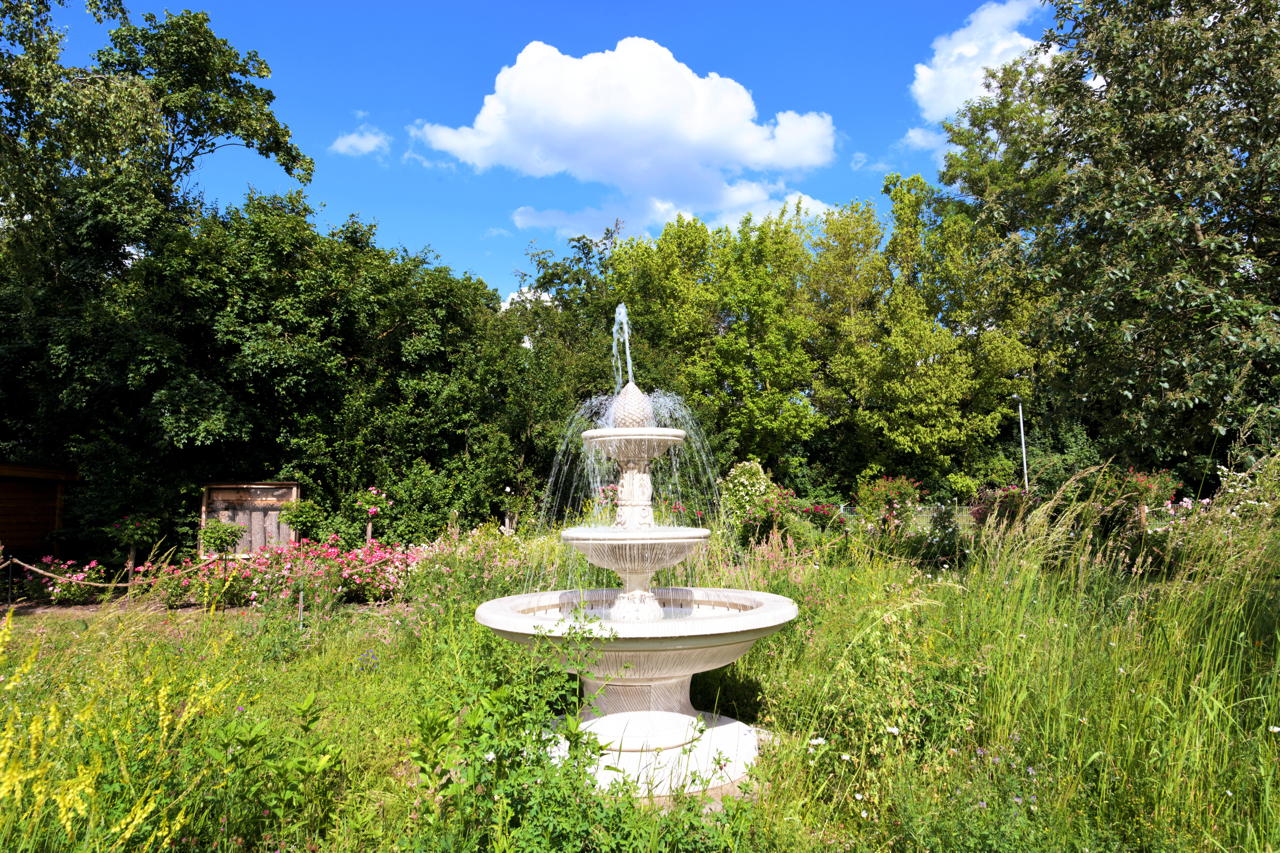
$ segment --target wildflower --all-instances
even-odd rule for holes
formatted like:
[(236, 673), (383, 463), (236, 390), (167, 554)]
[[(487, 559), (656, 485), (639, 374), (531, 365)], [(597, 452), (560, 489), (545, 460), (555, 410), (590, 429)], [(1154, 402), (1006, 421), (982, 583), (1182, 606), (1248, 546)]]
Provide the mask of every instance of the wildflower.
[(899, 728), (895, 726), (887, 726), (886, 731), (890, 734), (896, 736), (900, 734)]
[(809, 740), (808, 743), (813, 746), (820, 746), (826, 744), (825, 738), (819, 737), (814, 737)]
[(859, 793), (855, 793), (855, 799), (859, 801), (863, 800), (863, 794)]
[(844, 761), (851, 761), (851, 755), (847, 753), (842, 753), (839, 758)]
[(1280, 733), (1280, 726), (1272, 725), (1267, 728), (1270, 733)]
[(866, 810), (862, 810), (861, 813), (861, 817), (865, 819), (866, 818), (868, 817), (868, 813)]

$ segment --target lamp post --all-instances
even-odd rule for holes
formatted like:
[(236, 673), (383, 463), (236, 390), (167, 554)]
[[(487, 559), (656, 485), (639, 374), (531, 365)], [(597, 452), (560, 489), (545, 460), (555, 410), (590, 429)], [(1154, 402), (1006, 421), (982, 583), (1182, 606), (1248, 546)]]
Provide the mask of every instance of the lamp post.
[(1018, 401), (1018, 411), (1023, 473), (1024, 475), (1024, 491), (1029, 493), (1029, 482), (1025, 435), (1022, 401), (1019, 395), (1015, 394), (1011, 396)]

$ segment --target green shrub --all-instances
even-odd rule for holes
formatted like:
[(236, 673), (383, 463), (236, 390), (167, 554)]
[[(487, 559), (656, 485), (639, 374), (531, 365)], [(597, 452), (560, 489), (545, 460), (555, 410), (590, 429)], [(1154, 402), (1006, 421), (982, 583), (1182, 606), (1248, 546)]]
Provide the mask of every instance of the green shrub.
[(317, 503), (306, 499), (286, 503), (281, 510), (281, 520), (301, 537), (315, 541), (323, 541), (338, 532), (329, 513)]
[(900, 531), (920, 502), (922, 496), (926, 494), (919, 481), (903, 476), (886, 477), (868, 481), (860, 487), (857, 496), (856, 517), (867, 526), (885, 533), (894, 533)]
[(227, 554), (233, 552), (244, 533), (244, 526), (222, 521), (216, 518), (206, 518), (203, 524), (200, 535), (200, 543), (202, 554)]
[(975, 501), (970, 510), (970, 515), (975, 525), (981, 527), (989, 523), (1006, 524), (1023, 516), (1036, 504), (1036, 497), (1017, 485), (1011, 485), (998, 488), (986, 487), (979, 490)]
[(763, 469), (759, 462), (752, 460), (735, 464), (726, 476), (718, 482), (722, 513), (729, 525), (738, 526), (763, 515), (766, 500), (777, 492), (777, 487)]

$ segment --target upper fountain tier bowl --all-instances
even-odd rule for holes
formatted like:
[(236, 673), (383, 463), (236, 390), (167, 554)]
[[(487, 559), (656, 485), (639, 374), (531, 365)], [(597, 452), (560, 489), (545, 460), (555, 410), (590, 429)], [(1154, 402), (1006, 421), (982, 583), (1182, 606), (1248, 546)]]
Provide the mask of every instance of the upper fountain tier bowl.
[(617, 460), (652, 460), (670, 448), (681, 444), (687, 435), (684, 430), (643, 426), (639, 427), (620, 427), (593, 429), (581, 433), (585, 447), (597, 450), (609, 458)]

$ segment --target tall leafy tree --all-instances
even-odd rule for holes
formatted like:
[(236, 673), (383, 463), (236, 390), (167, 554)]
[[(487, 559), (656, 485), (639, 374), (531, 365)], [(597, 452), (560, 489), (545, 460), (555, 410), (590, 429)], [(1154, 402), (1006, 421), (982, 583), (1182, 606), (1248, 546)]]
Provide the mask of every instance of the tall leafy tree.
[(1280, 169), (1280, 21), (1272, 2), (1057, 0), (1056, 27), (1046, 34), (1037, 60), (994, 76), (992, 96), (969, 107), (950, 132), (961, 150), (949, 158), (944, 178), (972, 201), (984, 222), (1026, 238), (1026, 285), (1053, 296), (1052, 311), (1045, 313), (1041, 339), (1060, 347), (1065, 359), (1057, 384), (1057, 414), (1087, 422), (1113, 452), (1144, 464), (1173, 464), (1200, 471), (1244, 428), (1273, 432), (1280, 424), (1280, 218), (1276, 214)]
[(802, 282), (809, 259), (803, 222), (798, 212), (784, 213), (758, 221), (746, 216), (737, 229), (710, 229), (700, 221), (680, 219), (668, 225), (656, 241), (634, 240), (619, 248), (611, 268), (618, 293), (631, 301), (637, 331), (653, 336), (675, 387), (704, 418), (722, 462), (752, 457), (772, 466), (782, 466), (821, 425), (823, 418), (809, 399), (814, 363), (806, 345), (817, 329), (810, 314), (803, 308)]
[(882, 232), (869, 205), (852, 205), (826, 214), (814, 243), (816, 258), (808, 289), (824, 328), (825, 367), (816, 378), (815, 400), (832, 418), (833, 430), (828, 439), (841, 453), (824, 452), (830, 466), (847, 480), (883, 473), (911, 473), (962, 494), (976, 485), (971, 475), (990, 476), (994, 441), (1010, 411), (1010, 395), (1027, 384), (1018, 374), (1030, 367), (1033, 358), (1025, 342), (1025, 302), (1012, 292), (1010, 279), (989, 257), (999, 242), (961, 214), (938, 215), (935, 191), (919, 177), (903, 179), (891, 175), (885, 186), (892, 203), (892, 231), (881, 249)]
[[(100, 20), (117, 19), (113, 45), (86, 68), (62, 64), (62, 34), (53, 24), (50, 2), (0, 2), (0, 313), (8, 333), (0, 343), (0, 457), (78, 467), (88, 483), (80, 495), (149, 510), (160, 501), (145, 477), (151, 434), (137, 418), (159, 391), (148, 380), (188, 354), (175, 334), (148, 335), (157, 319), (146, 312), (160, 299), (150, 289), (169, 285), (145, 280), (134, 270), (139, 260), (186, 236), (200, 212), (184, 183), (197, 159), (222, 141), (249, 144), (304, 179), (311, 164), (289, 141), (289, 131), (269, 112), (270, 94), (250, 82), (269, 73), (257, 57), (244, 57), (210, 32), (206, 16), (189, 13), (128, 25), (119, 2), (89, 2)], [(172, 394), (167, 397), (170, 423), (184, 421), (176, 412), (193, 404)], [(197, 433), (205, 438), (220, 409), (216, 406)], [(229, 416), (221, 427), (231, 433), (244, 428)]]

